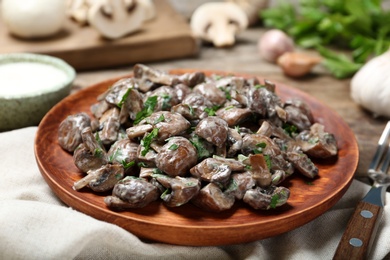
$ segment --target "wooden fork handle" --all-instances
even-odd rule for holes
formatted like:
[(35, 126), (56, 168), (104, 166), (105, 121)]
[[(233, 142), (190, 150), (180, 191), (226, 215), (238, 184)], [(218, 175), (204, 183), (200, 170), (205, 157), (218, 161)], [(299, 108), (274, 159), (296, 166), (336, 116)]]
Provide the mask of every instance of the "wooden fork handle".
[(370, 249), (376, 234), (377, 228), (378, 228), (383, 211), (383, 207), (376, 205), (371, 204), (360, 200), (352, 216), (349, 221), (345, 231), (337, 248), (333, 260), (356, 259), (367, 259), (368, 255)]

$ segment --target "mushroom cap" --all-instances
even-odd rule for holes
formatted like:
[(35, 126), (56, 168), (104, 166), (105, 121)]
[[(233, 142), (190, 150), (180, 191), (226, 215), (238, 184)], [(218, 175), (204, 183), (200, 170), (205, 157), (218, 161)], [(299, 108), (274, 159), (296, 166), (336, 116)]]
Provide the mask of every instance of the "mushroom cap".
[(232, 46), (235, 42), (235, 35), (239, 32), (247, 28), (248, 24), (248, 19), (245, 13), (237, 4), (229, 2), (210, 2), (202, 5), (197, 8), (192, 15), (190, 24), (194, 36), (213, 43), (216, 47)]
[[(106, 38), (111, 39), (115, 39), (123, 37), (140, 29), (145, 19), (145, 8), (139, 7), (135, 1), (135, 8), (132, 8), (130, 12), (125, 4), (124, 0), (107, 0), (107, 2), (103, 1), (98, 1), (88, 9), (88, 20), (89, 24), (97, 30), (100, 34)], [(104, 10), (109, 10), (110, 17), (103, 13)]]

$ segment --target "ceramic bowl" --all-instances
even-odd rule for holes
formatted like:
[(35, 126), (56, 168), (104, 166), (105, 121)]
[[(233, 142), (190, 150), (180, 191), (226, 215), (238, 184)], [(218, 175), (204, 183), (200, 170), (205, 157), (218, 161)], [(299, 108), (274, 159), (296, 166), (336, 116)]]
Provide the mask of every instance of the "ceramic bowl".
[(57, 103), (70, 93), (71, 87), (76, 75), (75, 71), (71, 66), (61, 59), (46, 55), (27, 53), (11, 53), (0, 55), (0, 131), (10, 130), (30, 126), (38, 125), (43, 116)]

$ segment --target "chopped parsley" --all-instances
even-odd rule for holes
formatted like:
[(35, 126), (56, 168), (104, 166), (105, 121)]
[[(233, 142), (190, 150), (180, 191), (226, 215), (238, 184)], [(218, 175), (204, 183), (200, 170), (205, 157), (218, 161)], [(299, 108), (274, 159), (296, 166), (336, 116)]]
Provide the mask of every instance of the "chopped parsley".
[(217, 105), (215, 105), (210, 108), (205, 108), (204, 110), (208, 115), (209, 116), (214, 116), (216, 115), (216, 111), (221, 107)]
[(100, 148), (96, 148), (94, 151), (93, 156), (98, 158), (102, 158), (103, 156), (103, 150)]
[(117, 105), (119, 108), (122, 108), (123, 105), (129, 95), (131, 90), (132, 90), (132, 88), (128, 88), (124, 95), (122, 97), (120, 101)]
[[(163, 173), (163, 171), (158, 168), (155, 168), (152, 170), (153, 174), (154, 175), (162, 175)], [(155, 177), (156, 177), (156, 176), (152, 176)]]
[(159, 128), (155, 128), (141, 140), (141, 145), (142, 145), (144, 149), (141, 151), (141, 155), (144, 156), (145, 156), (150, 149), (150, 146), (153, 141), (157, 136), (158, 134)]
[(279, 194), (275, 194), (271, 197), (270, 208), (276, 208), (278, 204), (280, 198)]
[(166, 94), (162, 95), (161, 97), (163, 100), (162, 106), (162, 110), (166, 110), (170, 108), (171, 107), (170, 102), (172, 98), (170, 95)]
[(272, 165), (272, 164), (271, 160), (270, 155), (264, 155), (264, 158), (266, 162), (268, 169), (271, 169)]
[(145, 102), (141, 111), (136, 114), (136, 117), (134, 121), (134, 124), (138, 124), (141, 120), (149, 116), (153, 113), (156, 106), (158, 97), (156, 96), (150, 96)]
[(137, 163), (138, 167), (142, 167), (140, 168), (145, 167), (147, 166), (147, 164), (143, 162), (139, 162), (138, 165)]
[(189, 140), (194, 147), (196, 148), (198, 157), (199, 159), (204, 158), (210, 157), (211, 156), (211, 152), (207, 149), (204, 143), (201, 138), (197, 135), (194, 134)]
[(266, 143), (265, 142), (261, 142), (261, 143), (256, 144), (256, 148), (257, 146), (258, 148), (253, 149), (253, 153), (256, 154), (261, 154), (263, 153), (263, 149), (266, 147)]
[(157, 124), (164, 121), (165, 119), (164, 115), (162, 113), (159, 117), (159, 118), (156, 119), (154, 123), (155, 124)]
[(135, 161), (131, 161), (127, 163), (125, 160), (122, 160), (121, 164), (122, 164), (125, 170), (135, 165)]
[(285, 124), (283, 125), (283, 129), (288, 135), (292, 136), (297, 133), (298, 130), (296, 126), (291, 124)]
[(179, 147), (180, 146), (176, 144), (172, 144), (168, 149), (170, 150), (174, 150), (173, 151), (178, 149)]
[(232, 98), (230, 92), (227, 88), (223, 87), (219, 87), (219, 89), (223, 91), (225, 94), (225, 98), (230, 101), (231, 101)]
[(265, 85), (256, 84), (254, 87), (256, 89), (265, 88)]
[(167, 188), (169, 189), (167, 189), (161, 194), (160, 198), (164, 200), (166, 196), (170, 194), (171, 193), (171, 189)]

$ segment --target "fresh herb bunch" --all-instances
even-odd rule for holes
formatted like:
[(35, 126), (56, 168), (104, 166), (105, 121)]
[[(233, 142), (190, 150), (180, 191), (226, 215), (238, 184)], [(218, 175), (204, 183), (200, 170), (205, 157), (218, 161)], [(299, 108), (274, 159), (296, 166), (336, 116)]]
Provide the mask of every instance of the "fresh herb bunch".
[[(276, 28), (284, 31), (292, 37), (297, 45), (306, 48), (315, 48), (324, 58), (323, 64), (336, 78), (344, 78), (353, 76), (370, 57), (379, 55), (387, 51), (390, 45), (390, 11), (382, 9), (382, 0), (299, 0), (296, 5), (286, 1), (281, 1), (274, 7), (261, 11), (260, 15), (266, 27)], [(341, 48), (352, 51), (350, 56), (330, 51), (329, 47)]]

